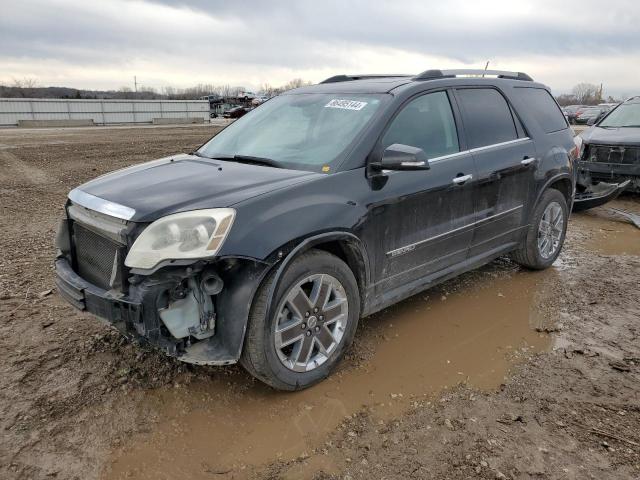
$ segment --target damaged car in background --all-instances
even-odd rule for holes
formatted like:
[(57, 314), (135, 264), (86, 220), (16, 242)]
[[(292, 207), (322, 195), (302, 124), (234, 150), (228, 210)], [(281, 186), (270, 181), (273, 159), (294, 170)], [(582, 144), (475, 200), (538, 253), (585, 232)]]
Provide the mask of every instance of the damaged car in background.
[(530, 269), (549, 268), (561, 251), (575, 189), (574, 162), (578, 154), (569, 126), (547, 87), (518, 72), (450, 70), (429, 70), (417, 75), (334, 76), (318, 85), (296, 89), (269, 100), (231, 124), (191, 154), (179, 154), (104, 175), (71, 191), (57, 237), (56, 282), (58, 291), (69, 303), (102, 319), (132, 339), (152, 345), (181, 360), (195, 364), (222, 365), (240, 362), (254, 376), (277, 389), (294, 390), (308, 387), (328, 376), (352, 341), (359, 319), (441, 282), (506, 254)]
[(626, 190), (640, 192), (640, 95), (629, 99), (619, 105), (587, 130), (575, 137), (576, 144), (580, 151), (577, 166), (577, 190), (574, 205), (574, 212), (598, 206), (610, 201)]

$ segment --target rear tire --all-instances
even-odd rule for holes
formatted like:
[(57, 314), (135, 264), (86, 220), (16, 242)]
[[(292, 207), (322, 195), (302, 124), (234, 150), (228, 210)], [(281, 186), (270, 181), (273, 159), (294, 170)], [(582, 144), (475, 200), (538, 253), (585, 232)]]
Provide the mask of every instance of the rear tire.
[(537, 270), (545, 269), (552, 265), (558, 256), (562, 248), (566, 233), (568, 214), (568, 208), (566, 199), (560, 191), (550, 188), (543, 193), (536, 207), (524, 241), (520, 247), (510, 255), (513, 260), (524, 267)]
[(353, 340), (360, 314), (360, 298), (357, 283), (352, 271), (341, 259), (329, 253), (318, 250), (310, 250), (294, 260), (283, 273), (271, 304), (271, 314), (269, 319), (266, 311), (272, 286), (275, 279), (275, 271), (267, 277), (256, 294), (251, 309), (243, 351), (240, 361), (247, 371), (263, 382), (279, 390), (298, 390), (310, 387), (328, 376)]

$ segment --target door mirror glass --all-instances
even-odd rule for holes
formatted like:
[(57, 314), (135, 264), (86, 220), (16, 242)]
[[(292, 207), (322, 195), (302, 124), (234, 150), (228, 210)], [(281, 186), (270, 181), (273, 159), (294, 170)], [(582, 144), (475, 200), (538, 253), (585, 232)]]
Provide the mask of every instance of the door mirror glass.
[(383, 170), (425, 170), (430, 168), (426, 153), (421, 148), (400, 144), (392, 144), (385, 149), (383, 153), (379, 168)]

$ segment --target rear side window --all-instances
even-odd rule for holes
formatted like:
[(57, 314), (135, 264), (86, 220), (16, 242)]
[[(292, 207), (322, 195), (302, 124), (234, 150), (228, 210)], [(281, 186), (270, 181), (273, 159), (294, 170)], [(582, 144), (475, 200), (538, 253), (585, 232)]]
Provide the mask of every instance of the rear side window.
[(547, 133), (555, 132), (567, 128), (567, 124), (562, 112), (548, 91), (544, 89), (528, 87), (523, 88), (517, 88), (517, 92), (521, 95), (527, 106), (528, 111), (537, 121), (542, 129)]
[(478, 88), (480, 89), (461, 89), (456, 92), (462, 108), (465, 129), (469, 143), (469, 148), (476, 148), (518, 139), (517, 132), (510, 108), (503, 96), (495, 89)]

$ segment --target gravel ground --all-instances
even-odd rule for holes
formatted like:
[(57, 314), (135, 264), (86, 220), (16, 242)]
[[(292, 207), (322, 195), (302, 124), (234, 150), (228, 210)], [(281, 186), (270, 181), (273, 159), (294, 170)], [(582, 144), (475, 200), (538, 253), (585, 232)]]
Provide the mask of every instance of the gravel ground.
[[(406, 395), (406, 408), (382, 419), (368, 405), (354, 410), (310, 449), (297, 457), (253, 464), (245, 457), (242, 471), (206, 469), (190, 478), (585, 478), (640, 478), (640, 249), (640, 232), (612, 217), (605, 208), (572, 217), (567, 244), (553, 275), (546, 276), (536, 294), (534, 310), (547, 320), (541, 329), (552, 333), (554, 348), (540, 353), (514, 352), (516, 366), (499, 387), (480, 390), (464, 382), (428, 395)], [(0, 478), (17, 479), (37, 478), (88, 479), (110, 476), (114, 453), (141, 442), (157, 428), (156, 398), (180, 385), (183, 391), (200, 382), (228, 385), (223, 395), (230, 402), (257, 387), (238, 367), (215, 369), (191, 367), (128, 343), (104, 325), (66, 305), (55, 293), (52, 267), (54, 234), (67, 192), (84, 181), (114, 169), (196, 147), (217, 131), (217, 127), (175, 127), (147, 129), (0, 130), (0, 198), (3, 256), (0, 262), (0, 445)], [(348, 359), (359, 368), (372, 360), (380, 336), (366, 324)], [(503, 259), (484, 270), (508, 278), (518, 269)], [(443, 286), (452, 289), (483, 281), (484, 276), (471, 274)], [(640, 213), (638, 197), (627, 197), (616, 205)]]

